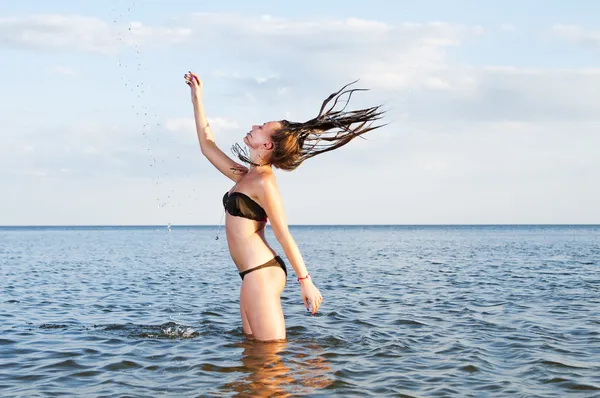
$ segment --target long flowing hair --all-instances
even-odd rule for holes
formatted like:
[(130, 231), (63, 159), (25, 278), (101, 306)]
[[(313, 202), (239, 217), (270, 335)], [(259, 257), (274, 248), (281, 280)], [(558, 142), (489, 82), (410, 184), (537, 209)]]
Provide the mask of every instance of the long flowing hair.
[[(353, 139), (385, 125), (373, 125), (374, 121), (380, 120), (385, 112), (380, 110), (381, 105), (359, 110), (345, 111), (354, 92), (367, 91), (369, 89), (347, 88), (359, 80), (347, 84), (324, 100), (317, 116), (305, 122), (292, 122), (285, 120), (280, 121), (282, 127), (271, 134), (271, 138), (274, 144), (269, 163), (278, 168), (289, 171), (293, 170), (306, 160), (317, 155), (342, 147)], [(250, 160), (249, 154), (247, 149), (236, 144), (232, 147), (232, 151), (242, 162), (256, 166), (259, 166)], [(343, 96), (348, 96), (341, 110), (334, 110)]]

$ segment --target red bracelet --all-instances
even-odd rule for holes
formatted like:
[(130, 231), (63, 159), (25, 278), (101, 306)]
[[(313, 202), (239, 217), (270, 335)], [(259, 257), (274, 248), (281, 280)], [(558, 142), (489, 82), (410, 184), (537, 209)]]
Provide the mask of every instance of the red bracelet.
[(302, 280), (308, 279), (310, 276), (309, 272), (306, 276), (301, 278), (299, 277), (296, 279), (300, 282)]

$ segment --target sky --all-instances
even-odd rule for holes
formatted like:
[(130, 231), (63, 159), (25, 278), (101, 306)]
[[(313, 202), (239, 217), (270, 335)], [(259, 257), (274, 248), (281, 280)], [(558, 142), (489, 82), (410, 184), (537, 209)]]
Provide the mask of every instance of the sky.
[(182, 75), (192, 69), (204, 82), (204, 104), (218, 146), (233, 158), (230, 148), (256, 124), (283, 119), (302, 122), (317, 115), (323, 99), (347, 83), (360, 79), (355, 86), (370, 89), (354, 96), (348, 107), (357, 109), (381, 104), (386, 111), (385, 126), (339, 149), (310, 159), (292, 172), (275, 170), (288, 224), (598, 224), (600, 215), (600, 2), (434, 0), (408, 1), (253, 1), (210, 2), (186, 0), (91, 1), (0, 1), (0, 189), (0, 225), (217, 225), (223, 214), (221, 196), (234, 184), (212, 167), (199, 151), (189, 92)]

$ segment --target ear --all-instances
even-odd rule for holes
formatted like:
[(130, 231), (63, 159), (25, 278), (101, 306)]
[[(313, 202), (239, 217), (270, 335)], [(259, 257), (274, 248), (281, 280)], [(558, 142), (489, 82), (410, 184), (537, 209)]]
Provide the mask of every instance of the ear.
[(268, 142), (263, 144), (265, 149), (268, 150), (272, 150), (274, 147), (274, 143), (272, 142)]

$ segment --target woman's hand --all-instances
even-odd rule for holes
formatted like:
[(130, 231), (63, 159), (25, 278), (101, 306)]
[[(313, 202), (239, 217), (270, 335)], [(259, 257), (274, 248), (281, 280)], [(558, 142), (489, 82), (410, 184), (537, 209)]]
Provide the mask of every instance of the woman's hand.
[(309, 310), (309, 301), (312, 307), (312, 314), (315, 314), (318, 310), (323, 299), (321, 294), (319, 290), (313, 284), (311, 279), (300, 280), (301, 289), (301, 293), (302, 297), (305, 307)]
[(201, 102), (202, 96), (202, 82), (196, 74), (190, 71), (190, 72), (184, 75), (185, 81), (191, 89), (192, 102)]

